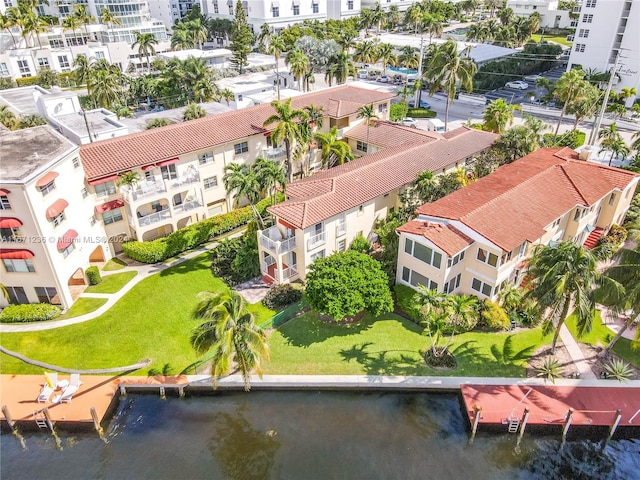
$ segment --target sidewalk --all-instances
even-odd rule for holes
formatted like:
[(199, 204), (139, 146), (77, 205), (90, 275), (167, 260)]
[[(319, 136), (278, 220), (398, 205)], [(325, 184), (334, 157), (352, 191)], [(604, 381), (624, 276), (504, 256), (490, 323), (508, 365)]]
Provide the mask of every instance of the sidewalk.
[(581, 379), (588, 380), (597, 380), (597, 378), (594, 374), (572, 335), (565, 324), (563, 324), (560, 330), (560, 338), (572, 359), (574, 364), (580, 375)]

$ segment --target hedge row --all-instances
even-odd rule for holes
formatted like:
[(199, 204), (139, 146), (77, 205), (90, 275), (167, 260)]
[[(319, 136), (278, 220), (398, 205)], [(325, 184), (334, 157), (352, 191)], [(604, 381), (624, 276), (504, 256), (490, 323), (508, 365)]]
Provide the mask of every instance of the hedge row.
[(51, 320), (57, 317), (61, 311), (59, 307), (44, 303), (38, 304), (28, 304), (10, 305), (4, 308), (0, 314), (0, 323), (40, 322), (41, 321)]
[(407, 116), (414, 118), (433, 118), (437, 117), (437, 112), (431, 110), (420, 108), (409, 108), (407, 114)]
[[(213, 238), (233, 230), (248, 223), (253, 217), (253, 211), (249, 205), (224, 214), (209, 218), (176, 231), (163, 238), (147, 242), (131, 241), (123, 243), (123, 253), (131, 259), (144, 263), (158, 263), (209, 241)], [(258, 211), (262, 215), (270, 204), (270, 199), (266, 198), (256, 204)]]
[(96, 285), (100, 283), (102, 281), (101, 276), (99, 269), (95, 266), (91, 266), (86, 269), (86, 274), (88, 278), (89, 282), (89, 285)]

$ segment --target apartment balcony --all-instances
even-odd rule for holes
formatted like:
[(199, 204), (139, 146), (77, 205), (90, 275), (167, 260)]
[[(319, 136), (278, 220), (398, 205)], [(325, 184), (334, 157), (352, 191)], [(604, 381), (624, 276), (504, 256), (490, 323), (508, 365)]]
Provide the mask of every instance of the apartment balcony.
[(182, 190), (184, 186), (199, 182), (200, 178), (198, 172), (194, 170), (185, 175), (169, 180), (164, 181), (169, 184), (167, 186), (169, 190)]
[(198, 208), (199, 208), (203, 207), (203, 203), (198, 200), (191, 200), (193, 201), (186, 202), (179, 205), (173, 206), (173, 210), (177, 213), (189, 212)]
[(121, 187), (121, 191), (126, 202), (132, 204), (142, 200), (146, 201), (161, 194), (165, 194), (167, 190), (163, 181), (144, 181), (136, 184), (134, 188), (127, 185)]
[(269, 258), (261, 263), (261, 273), (269, 278), (276, 284), (280, 284), (290, 280), (298, 275), (297, 265), (288, 265), (283, 263), (282, 268), (278, 270), (278, 266), (273, 257), (267, 257)]
[(147, 227), (154, 224), (171, 219), (172, 217), (171, 212), (167, 209), (168, 210), (163, 210), (146, 215), (139, 214), (135, 219), (130, 218), (129, 223), (136, 228), (139, 227)]
[(286, 156), (286, 149), (283, 145), (283, 147), (277, 147), (279, 148), (269, 147), (263, 149), (263, 158), (270, 160), (280, 160)]
[(326, 243), (326, 241), (325, 232), (324, 231), (310, 237), (307, 241), (307, 248), (310, 250), (322, 245)]
[(259, 231), (259, 242), (261, 246), (270, 252), (279, 255), (286, 253), (295, 249), (296, 247), (296, 241), (295, 237), (286, 238), (282, 238), (281, 233), (275, 225), (263, 231)]
[(336, 237), (346, 234), (347, 230), (347, 224), (346, 220), (344, 221), (340, 221), (336, 223)]

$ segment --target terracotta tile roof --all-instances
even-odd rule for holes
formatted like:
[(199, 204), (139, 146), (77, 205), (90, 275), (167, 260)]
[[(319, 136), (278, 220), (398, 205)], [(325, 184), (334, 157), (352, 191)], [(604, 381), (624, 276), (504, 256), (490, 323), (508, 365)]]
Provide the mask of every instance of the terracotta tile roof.
[[(425, 143), (444, 138), (441, 134), (404, 126), (389, 122), (383, 121), (375, 121), (369, 128), (369, 143), (382, 148), (386, 148), (405, 144), (416, 143)], [(364, 122), (345, 133), (346, 137), (364, 142), (367, 142), (367, 126)]]
[(417, 235), (424, 237), (429, 240), (448, 255), (453, 256), (471, 244), (475, 241), (451, 225), (447, 225), (440, 223), (427, 222), (415, 219), (403, 225), (397, 229), (398, 231)]
[(494, 243), (506, 251), (511, 251), (525, 241), (535, 242), (546, 232), (543, 228), (578, 205), (590, 206), (615, 189), (622, 189), (629, 185), (637, 175), (631, 172), (584, 161), (576, 160), (578, 154), (567, 148), (543, 148), (506, 166), (501, 167), (493, 173), (435, 202), (418, 207), (417, 213), (427, 216), (458, 220)]
[(464, 131), (451, 140), (441, 139), (430, 142), (395, 146), (360, 158), (345, 164), (316, 174), (312, 177), (295, 182), (286, 187), (287, 198), (285, 202), (269, 208), (270, 212), (298, 228), (306, 228), (414, 181), (417, 173), (426, 170), (438, 171), (488, 147), (495, 141), (498, 135), (462, 127)]
[[(86, 175), (89, 180), (128, 170), (132, 168), (238, 140), (254, 135), (264, 134), (274, 127), (265, 128), (262, 123), (275, 112), (269, 103), (225, 113), (183, 123), (176, 124), (81, 146), (80, 154)], [(310, 104), (323, 108), (329, 117), (344, 116), (355, 114), (362, 105), (384, 101), (394, 97), (393, 93), (381, 92), (345, 85), (292, 98), (292, 108), (301, 108)]]

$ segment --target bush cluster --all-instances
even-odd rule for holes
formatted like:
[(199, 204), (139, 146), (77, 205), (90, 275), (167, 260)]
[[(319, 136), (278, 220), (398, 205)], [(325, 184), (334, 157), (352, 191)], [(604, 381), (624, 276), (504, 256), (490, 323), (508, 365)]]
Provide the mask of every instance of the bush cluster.
[[(217, 236), (224, 234), (249, 222), (253, 217), (252, 209), (248, 206), (224, 214), (209, 218), (176, 231), (165, 237), (152, 241), (145, 242), (131, 241), (123, 243), (123, 253), (132, 259), (144, 263), (158, 263), (202, 244)], [(264, 199), (255, 206), (262, 215), (270, 203), (270, 199)]]
[(260, 275), (260, 270), (257, 237), (257, 227), (254, 221), (249, 223), (246, 233), (242, 237), (224, 240), (212, 250), (211, 257), (211, 267), (214, 275), (224, 280), (228, 285), (233, 286), (256, 277)]
[(4, 308), (0, 314), (0, 323), (10, 323), (35, 322), (51, 320), (57, 317), (60, 313), (60, 308), (56, 306), (44, 303), (38, 304), (30, 304), (10, 305)]
[(90, 285), (96, 285), (100, 283), (102, 281), (99, 269), (95, 266), (91, 266), (86, 269), (86, 273)]
[(263, 304), (267, 307), (274, 310), (285, 307), (302, 299), (302, 289), (290, 284), (282, 284), (272, 287), (263, 299)]
[(510, 326), (510, 319), (505, 309), (493, 301), (485, 300), (483, 303), (480, 318), (480, 324), (485, 327), (494, 330), (507, 330)]
[(573, 130), (557, 136), (557, 137), (550, 133), (543, 134), (543, 145), (551, 147), (564, 147), (564, 146), (575, 149), (581, 146), (585, 143), (586, 133), (578, 130)]
[(416, 291), (408, 286), (399, 284), (394, 287), (395, 298), (396, 304), (404, 314), (404, 315), (417, 324), (420, 325), (420, 307), (419, 303), (415, 301)]
[(420, 108), (409, 108), (407, 112), (407, 116), (413, 118), (434, 118), (437, 116), (437, 112), (431, 110)]

